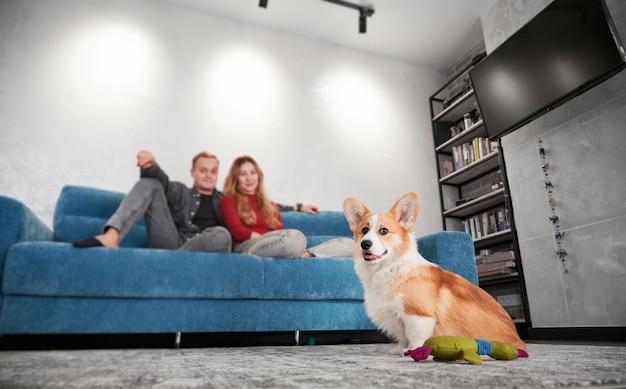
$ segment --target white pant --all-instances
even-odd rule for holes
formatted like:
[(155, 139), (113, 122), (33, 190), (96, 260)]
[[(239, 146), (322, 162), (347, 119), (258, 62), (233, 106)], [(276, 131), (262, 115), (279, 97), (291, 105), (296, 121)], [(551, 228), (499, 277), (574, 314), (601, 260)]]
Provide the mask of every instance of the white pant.
[[(249, 239), (235, 245), (234, 251), (251, 255), (255, 255), (260, 257), (297, 258), (306, 250), (307, 241), (305, 236), (301, 231), (294, 229), (283, 229), (269, 232), (259, 237)], [(349, 238), (334, 238), (315, 246), (307, 249), (316, 257), (352, 257), (354, 241)]]

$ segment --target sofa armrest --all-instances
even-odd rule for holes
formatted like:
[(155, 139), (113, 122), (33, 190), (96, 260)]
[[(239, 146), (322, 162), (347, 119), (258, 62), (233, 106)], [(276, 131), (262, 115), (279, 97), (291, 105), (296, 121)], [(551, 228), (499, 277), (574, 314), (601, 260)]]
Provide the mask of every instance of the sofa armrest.
[(8, 197), (0, 196), (0, 219), (2, 228), (0, 230), (0, 273), (4, 267), (5, 256), (10, 246), (18, 242), (25, 241), (52, 241), (54, 236), (53, 231), (48, 227), (24, 204), (14, 199)]
[(445, 269), (460, 275), (467, 279), (478, 286), (478, 279), (474, 246), (473, 241), (470, 235), (466, 233), (453, 231), (444, 231), (431, 234), (417, 239), (418, 250), (423, 257)]

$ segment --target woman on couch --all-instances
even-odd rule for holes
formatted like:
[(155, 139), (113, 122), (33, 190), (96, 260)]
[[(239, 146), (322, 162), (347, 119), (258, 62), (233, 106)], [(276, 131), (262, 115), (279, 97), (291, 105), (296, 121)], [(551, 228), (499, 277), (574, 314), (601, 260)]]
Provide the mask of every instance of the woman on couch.
[(278, 206), (268, 198), (265, 190), (263, 173), (256, 161), (251, 156), (240, 156), (233, 161), (224, 186), (224, 197), (221, 203), (221, 210), (225, 223), (233, 238), (233, 251), (241, 253), (263, 257), (274, 257), (291, 259), (301, 257), (351, 257), (354, 243), (352, 239), (346, 238), (335, 238), (314, 247), (306, 249), (307, 241), (305, 236), (301, 231), (294, 229), (285, 229)]

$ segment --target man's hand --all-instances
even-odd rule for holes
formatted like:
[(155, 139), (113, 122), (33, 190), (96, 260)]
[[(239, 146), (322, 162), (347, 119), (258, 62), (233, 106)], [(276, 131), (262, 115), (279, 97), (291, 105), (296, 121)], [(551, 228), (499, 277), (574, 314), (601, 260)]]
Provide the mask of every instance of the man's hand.
[(137, 166), (144, 169), (148, 169), (152, 167), (153, 166), (155, 162), (155, 157), (150, 151), (142, 150), (137, 154)]

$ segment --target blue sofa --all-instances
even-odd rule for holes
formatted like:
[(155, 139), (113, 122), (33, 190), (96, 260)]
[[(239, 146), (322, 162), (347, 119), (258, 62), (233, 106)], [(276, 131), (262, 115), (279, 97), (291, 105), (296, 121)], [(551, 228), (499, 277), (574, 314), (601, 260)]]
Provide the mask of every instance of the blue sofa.
[[(143, 224), (137, 224), (123, 241), (120, 249), (99, 248), (75, 249), (70, 242), (98, 234), (123, 197), (123, 193), (78, 186), (66, 186), (62, 190), (55, 209), (52, 232), (22, 202), (0, 195), (0, 287), (0, 334), (72, 334), (250, 332), (367, 330), (376, 329), (364, 311), (362, 287), (354, 271), (352, 258), (310, 259), (289, 260), (232, 254), (186, 252), (146, 248), (146, 232)], [(473, 244), (469, 235), (455, 232), (440, 232), (418, 239), (419, 250), (424, 257), (477, 283)], [(336, 236), (352, 236), (342, 211), (325, 211), (316, 216), (288, 211), (282, 214), (286, 228), (297, 228), (305, 233), (310, 246)]]

